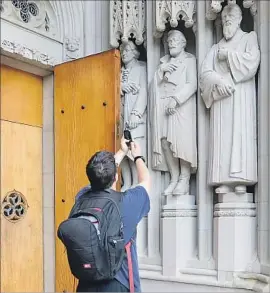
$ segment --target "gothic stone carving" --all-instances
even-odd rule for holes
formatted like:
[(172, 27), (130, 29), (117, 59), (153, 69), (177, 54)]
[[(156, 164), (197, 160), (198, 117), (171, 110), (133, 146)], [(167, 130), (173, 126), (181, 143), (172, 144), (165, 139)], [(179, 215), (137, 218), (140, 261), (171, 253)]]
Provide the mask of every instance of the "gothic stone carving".
[(256, 209), (223, 209), (225, 208), (217, 209), (215, 207), (214, 216), (215, 217), (256, 217)]
[(163, 211), (161, 215), (162, 218), (170, 218), (187, 217), (197, 217), (197, 210), (165, 210), (167, 211)]
[(194, 23), (193, 17), (196, 12), (196, 0), (192, 0), (186, 1), (160, 0), (155, 1), (156, 9), (156, 28), (155, 37), (161, 37), (166, 28), (165, 24), (169, 21), (171, 27), (174, 28), (178, 26), (178, 21), (181, 15), (184, 21), (186, 28), (193, 27)]
[[(206, 3), (206, 11), (207, 11), (206, 15), (207, 19), (211, 20), (215, 20), (217, 17), (218, 13), (220, 13), (222, 9), (222, 5), (221, 4), (226, 1), (224, 0), (207, 0)], [(243, 7), (248, 9), (249, 8), (251, 12), (252, 15), (255, 16), (257, 12), (257, 9), (256, 0), (243, 0)], [(236, 0), (226, 0), (228, 5), (232, 5), (236, 4)]]
[[(138, 60), (140, 54), (135, 45), (132, 41), (128, 41), (128, 43), (122, 44), (120, 48), (123, 65), (121, 72), (121, 88), (122, 128), (128, 128), (131, 132), (132, 138), (136, 140), (141, 146), (143, 155), (146, 156), (146, 118), (147, 96), (147, 86), (146, 63)], [(133, 161), (131, 154), (128, 154), (127, 158), (121, 163), (123, 182), (124, 180), (124, 185), (122, 189), (125, 190), (131, 186), (137, 185), (137, 180), (136, 167)]]
[(210, 185), (220, 185), (216, 192), (225, 193), (229, 186), (235, 186), (235, 193), (245, 193), (246, 189), (246, 185), (251, 185), (257, 182), (256, 106), (256, 98), (255, 77), (260, 61), (260, 53), (258, 45), (257, 36), (255, 32), (246, 33), (241, 30), (240, 25), (242, 18), (242, 11), (238, 5), (234, 4), (225, 7), (222, 13), (223, 35), (224, 36), (220, 42), (212, 47), (202, 65), (200, 80), (201, 94), (207, 108), (210, 108), (210, 130), (209, 173), (208, 180)]
[(80, 42), (78, 38), (67, 38), (67, 36), (64, 40), (64, 57), (66, 61), (73, 60), (79, 58)]
[(177, 195), (189, 193), (189, 183), (191, 171), (196, 169), (197, 165), (196, 130), (196, 94), (197, 86), (196, 57), (184, 51), (186, 44), (186, 38), (179, 30), (171, 30), (168, 34), (168, 41), (169, 55), (164, 56), (161, 60), (161, 64), (155, 73), (150, 89), (151, 115), (150, 121), (152, 129), (152, 148), (153, 152), (152, 159), (153, 169), (170, 172), (171, 180), (169, 185), (164, 192), (165, 195), (173, 194)]
[(56, 22), (56, 17), (52, 8), (50, 5), (49, 1), (45, 1), (13, 0), (9, 1), (5, 0), (1, 2), (1, 18), (3, 18), (30, 29), (33, 29), (45, 35), (49, 35), (57, 38), (58, 34)]
[(144, 42), (145, 26), (145, 0), (140, 0), (136, 1), (130, 0), (118, 0), (116, 1), (110, 1), (110, 25), (111, 29), (110, 34), (110, 43), (113, 48), (118, 48), (120, 39), (123, 43), (127, 43), (130, 37), (135, 38), (136, 45), (140, 45)]
[(29, 48), (21, 44), (3, 39), (2, 41), (1, 39), (1, 49), (7, 52), (12, 53), (18, 54), (19, 56), (32, 60), (39, 62), (45, 65), (54, 66), (57, 62), (55, 59), (51, 57), (46, 54), (39, 51), (35, 49)]

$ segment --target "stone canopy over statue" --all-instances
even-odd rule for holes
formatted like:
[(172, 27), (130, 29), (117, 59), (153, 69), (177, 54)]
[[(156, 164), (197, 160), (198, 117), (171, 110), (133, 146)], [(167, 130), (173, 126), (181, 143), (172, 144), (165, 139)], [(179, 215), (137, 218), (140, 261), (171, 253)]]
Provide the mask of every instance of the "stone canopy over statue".
[(155, 73), (151, 86), (149, 96), (151, 116), (150, 120), (152, 140), (152, 165), (153, 169), (161, 171), (170, 172), (171, 177), (169, 186), (165, 189), (164, 194), (168, 195), (172, 194), (177, 195), (189, 194), (189, 185), (191, 172), (197, 168), (196, 125), (196, 99), (197, 81), (196, 58), (185, 51), (186, 43), (186, 39), (182, 32), (175, 30), (171, 30), (168, 34), (168, 41), (169, 54), (160, 59), (160, 65)]
[(260, 61), (260, 53), (258, 45), (257, 36), (255, 32), (246, 33), (239, 27), (242, 20), (242, 12), (240, 8), (237, 4), (226, 5), (222, 12), (223, 38), (219, 43), (213, 46), (207, 55), (202, 65), (200, 79), (201, 94), (207, 108), (210, 108), (210, 133), (209, 168), (208, 181), (211, 186), (218, 186), (216, 193), (229, 193), (234, 188), (236, 193), (246, 193), (246, 185), (254, 185), (257, 181), (257, 147), (256, 124), (256, 96), (255, 77)]

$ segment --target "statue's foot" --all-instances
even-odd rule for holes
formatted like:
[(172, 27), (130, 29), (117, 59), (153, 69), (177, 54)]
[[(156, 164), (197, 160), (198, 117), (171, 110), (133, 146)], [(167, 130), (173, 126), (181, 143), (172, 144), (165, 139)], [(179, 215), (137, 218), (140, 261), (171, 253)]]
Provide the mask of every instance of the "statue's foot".
[(215, 192), (218, 194), (226, 194), (233, 191), (234, 190), (230, 187), (226, 185), (223, 185), (219, 186), (219, 187), (215, 189)]
[(171, 195), (177, 184), (177, 181), (171, 181), (167, 188), (165, 189), (164, 194), (165, 195)]
[(189, 194), (189, 182), (190, 178), (188, 177), (184, 177), (186, 178), (180, 178), (174, 190), (173, 189), (173, 194), (176, 195), (184, 195)]
[(235, 193), (238, 194), (245, 194), (247, 190), (246, 186), (244, 185), (239, 185), (235, 187)]

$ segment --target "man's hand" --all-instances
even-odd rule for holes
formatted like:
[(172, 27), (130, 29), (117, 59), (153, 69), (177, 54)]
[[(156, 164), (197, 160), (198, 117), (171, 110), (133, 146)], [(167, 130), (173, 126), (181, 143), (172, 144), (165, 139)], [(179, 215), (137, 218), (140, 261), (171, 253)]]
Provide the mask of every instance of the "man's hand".
[(168, 63), (164, 64), (162, 64), (160, 68), (164, 73), (167, 72), (171, 73), (177, 69), (177, 65)]
[(133, 157), (134, 158), (138, 156), (141, 156), (142, 154), (141, 149), (139, 144), (134, 141), (133, 140), (130, 144), (131, 149), (131, 153)]
[(166, 112), (168, 115), (172, 115), (176, 113), (176, 108), (177, 104), (176, 100), (172, 97), (170, 97), (170, 99), (169, 103), (166, 108)]
[(140, 118), (137, 116), (133, 114), (130, 115), (130, 121), (129, 119), (128, 125), (130, 129), (134, 129), (134, 128), (138, 127), (138, 126), (140, 122)]
[(224, 48), (219, 48), (218, 51), (218, 56), (219, 60), (223, 61), (226, 60), (227, 60), (228, 56), (228, 49)]
[(130, 142), (123, 137), (125, 136), (122, 136), (121, 141), (121, 150), (126, 154), (127, 154), (129, 149), (126, 143), (128, 142)]

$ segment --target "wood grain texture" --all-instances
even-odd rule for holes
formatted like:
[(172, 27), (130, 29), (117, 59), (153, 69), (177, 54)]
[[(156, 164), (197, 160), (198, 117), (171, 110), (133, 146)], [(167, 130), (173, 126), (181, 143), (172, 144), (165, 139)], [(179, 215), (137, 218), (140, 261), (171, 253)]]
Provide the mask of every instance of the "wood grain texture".
[[(111, 50), (106, 52), (69, 62), (56, 66), (55, 71), (55, 102), (54, 106), (55, 116), (55, 216), (56, 233), (60, 223), (67, 218), (71, 208), (74, 203), (74, 197), (81, 187), (89, 184), (85, 172), (86, 165), (91, 156), (97, 151), (102, 150), (106, 150), (114, 152), (119, 145), (118, 137), (116, 139), (116, 123), (119, 119), (120, 97), (120, 56), (118, 50)], [(77, 282), (70, 272), (64, 246), (56, 235), (56, 292), (71, 292), (76, 290)]]
[(25, 72), (3, 65), (1, 65), (1, 119), (25, 124), (38, 126), (42, 126), (42, 88), (43, 90), (42, 78), (29, 73)]
[(1, 202), (7, 193), (15, 189), (23, 194), (28, 202), (29, 208), (24, 218), (16, 223), (11, 223), (1, 214), (0, 222), (1, 226), (1, 264), (0, 268), (1, 284), (1, 292), (43, 292), (43, 239), (42, 206), (42, 128), (36, 127), (5, 121), (1, 121)]

